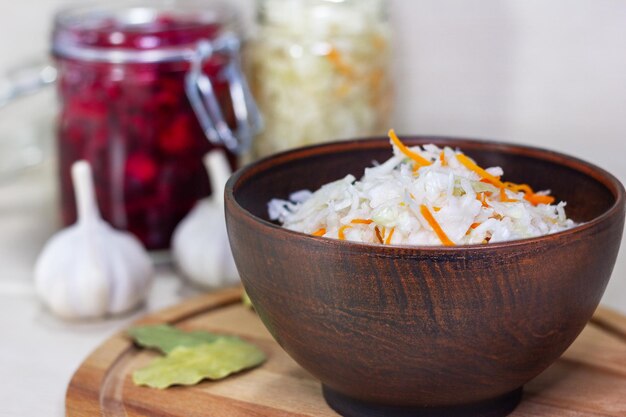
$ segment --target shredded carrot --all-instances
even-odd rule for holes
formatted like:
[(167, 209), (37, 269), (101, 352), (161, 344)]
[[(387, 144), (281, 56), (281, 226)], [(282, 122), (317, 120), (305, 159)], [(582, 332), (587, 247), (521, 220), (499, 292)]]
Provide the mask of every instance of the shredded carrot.
[(459, 162), (467, 168), (475, 172), (482, 178), (483, 182), (487, 182), (498, 187), (503, 189), (504, 185), (499, 179), (499, 178), (490, 174), (485, 170), (477, 165), (472, 161), (464, 154), (457, 154), (456, 157)]
[(415, 196), (411, 193), (409, 193), (410, 198), (414, 200), (415, 200)]
[(375, 48), (379, 50), (381, 50), (386, 47), (387, 43), (387, 42), (386, 38), (380, 35), (376, 35), (372, 37), (372, 43)]
[(446, 166), (448, 165), (446, 160), (445, 159), (445, 155), (443, 151), (442, 150), (439, 156), (439, 159), (441, 163), (441, 166)]
[(483, 208), (484, 207), (488, 208), (491, 206), (487, 203), (486, 198), (486, 192), (476, 193), (476, 199), (481, 202)]
[(400, 150), (403, 153), (415, 162), (419, 166), (426, 166), (431, 165), (431, 162), (424, 158), (420, 155), (414, 152), (401, 142), (393, 129), (389, 129), (388, 135), (390, 139)]
[(425, 205), (420, 205), (420, 211), (426, 220), (433, 229), (441, 241), (445, 246), (455, 246), (454, 242), (450, 240), (441, 227), (432, 214)]
[(341, 56), (340, 52), (335, 48), (331, 48), (326, 57), (335, 67), (342, 75), (347, 76), (351, 76), (353, 73), (351, 66), (347, 64)]
[(510, 182), (504, 182), (505, 187), (510, 190), (514, 192), (519, 192), (521, 191), (527, 194), (534, 194), (533, 190), (529, 185), (525, 184), (518, 184)]
[(439, 212), (441, 209), (441, 207), (433, 207), (433, 209), (435, 212)]
[(383, 225), (382, 232), (382, 237), (384, 240), (386, 233), (386, 229)]
[(368, 225), (372, 223), (374, 221), (370, 219), (362, 219), (356, 218), (351, 221), (352, 224), (364, 224)]
[(345, 226), (341, 226), (338, 231), (338, 236), (339, 240), (345, 240), (345, 236), (344, 232), (346, 229), (352, 227), (348, 225), (343, 225)]
[[(543, 204), (551, 204), (555, 201), (555, 197), (536, 194), (528, 184), (518, 184), (510, 182), (502, 182), (499, 177), (493, 176), (470, 160), (466, 155), (462, 154), (455, 155), (459, 162), (467, 168), (477, 173), (481, 178), (481, 182), (489, 183), (500, 188), (500, 201), (505, 202), (515, 202), (519, 200), (511, 199), (505, 194), (504, 189), (508, 189), (514, 192), (524, 192), (525, 194), (524, 198), (532, 204), (534, 205)], [(485, 206), (484, 200), (479, 199), (483, 204)]]
[(555, 200), (556, 199), (552, 196), (536, 194), (532, 194), (532, 195), (527, 194), (524, 198), (532, 204), (536, 206), (536, 205), (541, 204), (552, 204)]
[(510, 190), (514, 192), (524, 192), (524, 199), (528, 201), (535, 206), (539, 204), (552, 204), (556, 199), (552, 196), (543, 195), (539, 194), (536, 194), (533, 190), (528, 184), (518, 184), (510, 182), (505, 182), (504, 185)]
[(472, 230), (478, 227), (482, 223), (472, 223), (468, 229), (466, 233), (466, 235), (469, 235), (471, 231)]
[(368, 78), (368, 84), (372, 91), (376, 91), (381, 87), (382, 83), (385, 79), (385, 73), (382, 69), (378, 69), (373, 71), (372, 72)]
[(391, 239), (395, 231), (395, 228), (392, 228), (390, 232), (385, 241), (385, 244), (389, 245), (391, 241)]
[(322, 236), (326, 233), (326, 229), (325, 228), (321, 228), (312, 233), (313, 236)]
[(383, 244), (383, 239), (380, 232), (379, 228), (376, 226), (375, 225), (375, 230), (376, 236), (379, 241), (379, 243)]
[(518, 202), (519, 200), (510, 198), (506, 195), (505, 188), (501, 188), (500, 191), (500, 202)]

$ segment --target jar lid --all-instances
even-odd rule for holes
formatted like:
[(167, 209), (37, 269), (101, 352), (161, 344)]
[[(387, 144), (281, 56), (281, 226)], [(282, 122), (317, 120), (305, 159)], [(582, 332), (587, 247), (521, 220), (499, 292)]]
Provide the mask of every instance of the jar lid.
[(103, 4), (73, 7), (60, 11), (55, 18), (55, 25), (52, 37), (52, 52), (54, 56), (90, 61), (118, 63), (144, 63), (188, 60), (193, 57), (196, 45), (200, 41), (214, 40), (226, 32), (240, 34), (239, 17), (236, 10), (226, 3), (204, 0), (135, 0), (131, 1), (114, 1)]

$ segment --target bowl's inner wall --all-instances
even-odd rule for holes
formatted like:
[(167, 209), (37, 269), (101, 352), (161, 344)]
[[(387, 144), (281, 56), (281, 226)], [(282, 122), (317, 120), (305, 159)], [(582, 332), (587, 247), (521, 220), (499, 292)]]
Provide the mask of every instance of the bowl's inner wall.
[[(352, 142), (355, 146), (333, 146), (332, 153), (326, 148), (322, 148), (300, 151), (296, 155), (265, 161), (240, 179), (234, 188), (234, 195), (237, 202), (246, 210), (258, 217), (268, 221), (267, 202), (273, 198), (287, 198), (290, 193), (303, 189), (315, 190), (324, 184), (352, 174), (358, 179), (363, 175), (364, 168), (372, 165), (372, 161), (383, 162), (392, 155), (390, 145), (384, 141), (372, 141), (365, 146)], [(549, 189), (556, 198), (567, 202), (566, 212), (568, 216), (578, 222), (586, 222), (606, 212), (615, 202), (616, 198), (609, 188), (591, 176), (576, 169), (542, 157), (534, 151), (520, 153), (516, 147), (513, 152), (505, 146), (496, 146), (484, 143), (443, 140), (410, 140), (405, 140), (407, 144), (428, 143), (444, 144), (459, 148), (483, 167), (501, 166), (505, 172), (502, 180), (528, 184), (536, 191)]]

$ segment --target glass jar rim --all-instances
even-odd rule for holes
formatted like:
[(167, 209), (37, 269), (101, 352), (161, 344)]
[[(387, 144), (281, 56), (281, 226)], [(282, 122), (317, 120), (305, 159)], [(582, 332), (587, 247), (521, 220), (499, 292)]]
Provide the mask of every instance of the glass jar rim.
[[(194, 56), (198, 41), (209, 41), (213, 39), (200, 38), (144, 49), (135, 47), (119, 46), (112, 44), (104, 46), (91, 44), (81, 39), (80, 35), (102, 32), (114, 36), (123, 36), (123, 32), (149, 37), (159, 37), (154, 32), (157, 19), (164, 16), (172, 17), (174, 21), (179, 20), (180, 25), (169, 30), (173, 32), (183, 32), (192, 28), (206, 27), (213, 25), (218, 28), (217, 32), (235, 34), (238, 38), (242, 38), (239, 14), (237, 10), (225, 1), (189, 0), (121, 0), (115, 0), (104, 3), (95, 3), (70, 6), (57, 12), (54, 19), (54, 29), (52, 35), (52, 55), (56, 57), (92, 61), (114, 63), (148, 63), (182, 61), (188, 61)], [(103, 26), (107, 24), (113, 25), (109, 30)]]
[[(324, 20), (328, 18), (329, 14), (333, 14), (342, 9), (347, 10), (353, 10), (357, 9), (364, 13), (368, 13), (377, 20), (381, 21), (385, 21), (389, 19), (388, 8), (388, 0), (300, 0), (296, 1), (284, 0), (258, 0), (257, 15), (258, 22), (265, 26), (275, 26), (279, 27), (291, 24), (293, 24), (293, 19), (305, 17), (312, 25), (316, 24), (315, 20)], [(323, 13), (317, 12), (326, 9)]]

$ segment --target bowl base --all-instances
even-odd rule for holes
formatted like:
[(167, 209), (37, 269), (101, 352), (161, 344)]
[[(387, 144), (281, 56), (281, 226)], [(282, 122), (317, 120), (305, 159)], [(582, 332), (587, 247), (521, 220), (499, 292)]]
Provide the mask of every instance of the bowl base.
[(341, 415), (345, 417), (466, 417), (498, 417), (505, 416), (512, 412), (520, 402), (522, 395), (522, 387), (501, 396), (491, 399), (469, 404), (458, 405), (449, 407), (413, 407), (391, 406), (364, 402), (348, 397), (322, 385), (323, 395), (328, 405)]

